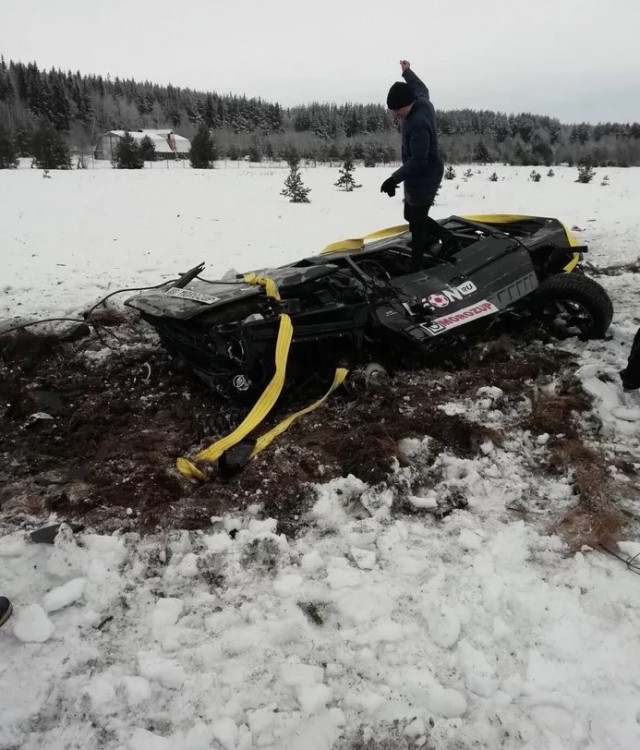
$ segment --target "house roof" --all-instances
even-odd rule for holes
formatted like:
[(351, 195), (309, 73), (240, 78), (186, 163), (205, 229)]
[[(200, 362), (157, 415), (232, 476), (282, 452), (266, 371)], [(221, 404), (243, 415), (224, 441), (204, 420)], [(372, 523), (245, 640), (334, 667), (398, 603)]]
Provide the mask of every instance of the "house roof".
[(171, 130), (161, 130), (146, 129), (129, 131), (121, 130), (113, 130), (103, 135), (113, 135), (118, 137), (122, 137), (128, 132), (134, 140), (139, 141), (148, 136), (153, 143), (157, 153), (174, 153), (168, 142), (169, 135), (175, 144), (175, 151), (182, 153), (189, 151), (190, 147), (190, 143), (188, 139), (182, 136), (176, 134)]

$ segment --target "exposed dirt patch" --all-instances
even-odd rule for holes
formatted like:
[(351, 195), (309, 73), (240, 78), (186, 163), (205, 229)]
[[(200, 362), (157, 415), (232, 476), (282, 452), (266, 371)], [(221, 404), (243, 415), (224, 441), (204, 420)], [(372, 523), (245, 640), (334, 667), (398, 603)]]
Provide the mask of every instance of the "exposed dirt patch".
[[(315, 499), (311, 484), (351, 473), (371, 485), (388, 481), (396, 461), (404, 462), (397, 445), (401, 438), (431, 436), (434, 446), (459, 456), (474, 456), (488, 439), (498, 446), (505, 439), (501, 431), (444, 408), (448, 402), (475, 401), (480, 386), (499, 386), (509, 404), (524, 399), (533, 406), (509, 427), (553, 434), (548, 464), (539, 470), (557, 473), (571, 471), (576, 490), (586, 511), (595, 512), (605, 503), (612, 481), (605, 458), (584, 446), (580, 437), (580, 415), (590, 408), (590, 401), (570, 375), (575, 367), (569, 353), (505, 337), (455, 354), (443, 366), (397, 371), (382, 392), (336, 393), (327, 405), (298, 422), (238, 474), (225, 477), (216, 466), (207, 469), (211, 480), (204, 484), (183, 478), (175, 469), (175, 460), (213, 442), (239, 421), (239, 412), (219, 403), (201, 383), (179, 368), (143, 329), (118, 312), (96, 311), (90, 322), (109, 327), (102, 337), (78, 338), (79, 330), (62, 337), (21, 332), (0, 337), (0, 510), (3, 520), (32, 523), (54, 512), (62, 519), (78, 521), (103, 531), (209, 527), (212, 517), (260, 503), (268, 515), (278, 518), (280, 531), (293, 535)], [(277, 407), (266, 429), (303, 404)], [(555, 383), (554, 396), (541, 395), (552, 379)]]
[(622, 532), (629, 522), (629, 517), (620, 511), (610, 507), (603, 507), (596, 509), (590, 509), (582, 505), (578, 505), (562, 517), (553, 527), (553, 531), (564, 538), (572, 552), (576, 552), (582, 549), (585, 545), (593, 549), (610, 548), (615, 548)]
[(640, 273), (640, 259), (636, 260), (636, 261), (603, 267), (589, 266), (589, 274), (596, 276), (616, 276), (625, 273)]

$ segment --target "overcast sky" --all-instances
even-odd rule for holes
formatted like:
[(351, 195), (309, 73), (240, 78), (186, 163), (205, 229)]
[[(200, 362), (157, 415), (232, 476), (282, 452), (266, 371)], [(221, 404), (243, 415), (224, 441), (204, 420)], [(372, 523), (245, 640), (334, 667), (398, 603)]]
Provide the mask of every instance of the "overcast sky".
[(312, 3), (301, 0), (152, 0), (1, 0), (0, 51), (8, 61), (36, 62), (40, 67), (70, 69), (205, 90), (255, 96), (287, 106), (314, 101), (384, 103), (389, 85), (399, 78), (399, 58), (406, 58), (430, 87), (435, 106), (444, 109), (470, 107), (512, 112), (528, 111), (560, 117), (563, 121), (640, 121), (640, 0), (322, 0)]

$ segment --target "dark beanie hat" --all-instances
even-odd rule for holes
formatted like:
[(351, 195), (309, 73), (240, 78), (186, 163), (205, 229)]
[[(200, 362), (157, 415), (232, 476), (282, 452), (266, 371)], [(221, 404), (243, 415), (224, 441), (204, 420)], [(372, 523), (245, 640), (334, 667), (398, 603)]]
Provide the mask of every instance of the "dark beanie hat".
[(391, 110), (396, 110), (406, 106), (414, 102), (416, 98), (410, 86), (405, 82), (395, 82), (389, 90), (387, 98), (387, 107)]

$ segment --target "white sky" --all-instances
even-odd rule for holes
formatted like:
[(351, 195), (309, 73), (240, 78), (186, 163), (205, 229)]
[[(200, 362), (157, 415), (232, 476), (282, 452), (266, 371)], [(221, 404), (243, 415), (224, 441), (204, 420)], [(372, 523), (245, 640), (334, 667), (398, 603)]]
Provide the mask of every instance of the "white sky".
[(0, 50), (8, 61), (37, 62), (41, 68), (55, 67), (220, 92), (256, 96), (288, 106), (315, 101), (384, 103), (390, 83), (399, 78), (398, 59), (407, 58), (430, 87), (435, 106), (441, 108), (480, 108), (511, 112), (528, 111), (560, 117), (564, 121), (640, 121), (640, 2), (636, 0), (376, 0), (323, 0), (312, 5), (301, 0), (191, 0), (182, 3), (166, 0), (2, 0)]

